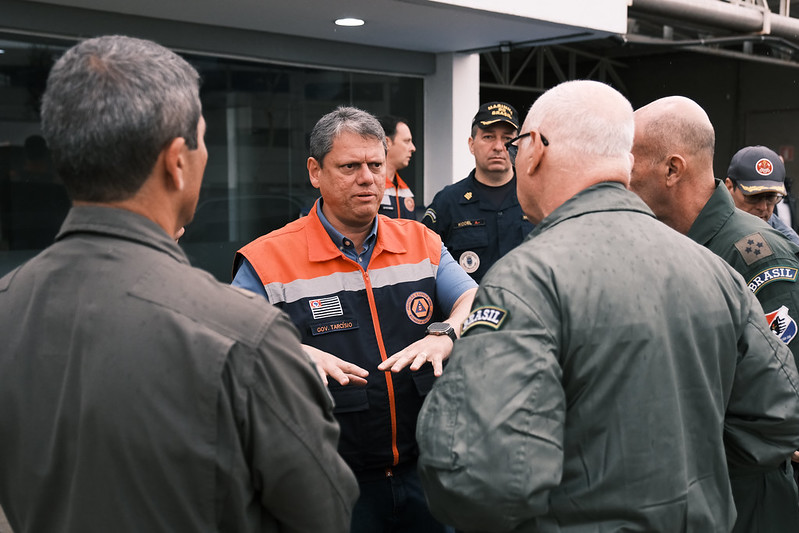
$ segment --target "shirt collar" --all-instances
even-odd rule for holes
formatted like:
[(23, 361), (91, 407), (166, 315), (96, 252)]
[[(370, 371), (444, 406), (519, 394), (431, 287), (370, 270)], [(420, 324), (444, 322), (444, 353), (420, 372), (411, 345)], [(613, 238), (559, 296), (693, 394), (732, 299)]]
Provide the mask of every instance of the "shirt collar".
[(735, 212), (735, 206), (734, 201), (725, 184), (720, 180), (716, 179), (716, 189), (693, 223), (687, 234), (689, 238), (702, 245), (706, 245), (721, 229), (729, 218)]
[(537, 225), (528, 236), (528, 239), (564, 221), (590, 213), (612, 211), (628, 211), (639, 212), (654, 218), (654, 214), (642, 200), (635, 194), (631, 192), (623, 185), (617, 182), (599, 182), (579, 192), (565, 202), (546, 217)]
[(105, 235), (120, 239), (136, 242), (172, 256), (176, 260), (185, 264), (190, 264), (187, 256), (171, 236), (162, 228), (152, 220), (129, 210), (103, 205), (81, 205), (72, 207), (68, 213), (56, 237), (57, 241), (65, 239), (75, 234), (90, 233)]
[[(342, 250), (346, 248), (354, 247), (352, 241), (335, 229), (325, 216), (322, 210), (323, 198), (320, 198), (316, 206), (317, 216), (336, 247)], [(365, 250), (372, 249), (377, 238), (378, 222), (378, 217), (376, 216), (370, 232), (365, 239), (363, 245)]]

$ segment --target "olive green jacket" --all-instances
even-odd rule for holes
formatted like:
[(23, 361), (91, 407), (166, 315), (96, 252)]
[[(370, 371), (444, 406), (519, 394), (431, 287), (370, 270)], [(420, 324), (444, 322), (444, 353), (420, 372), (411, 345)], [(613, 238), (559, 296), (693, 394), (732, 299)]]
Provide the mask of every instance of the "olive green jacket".
[(735, 520), (725, 450), (732, 465), (775, 467), (799, 445), (799, 375), (788, 348), (765, 327), (760, 306), (737, 273), (715, 255), (656, 220), (643, 202), (619, 184), (602, 183), (577, 194), (542, 221), (521, 245), (502, 259), (486, 274), (445, 371), (426, 400), (419, 419), (420, 472), (433, 515), (464, 531), (493, 531), (594, 533), (624, 531), (728, 533)]
[[(723, 182), (717, 180), (716, 189), (692, 225), (687, 235), (718, 255), (740, 273), (763, 307), (769, 328), (786, 343), (792, 351), (795, 361), (799, 361), (799, 341), (795, 338), (799, 313), (799, 286), (796, 282), (799, 271), (798, 247), (759, 218), (736, 208), (733, 199)], [(770, 533), (793, 532), (799, 529), (799, 497), (790, 464), (787, 460), (783, 465), (766, 472), (753, 472), (748, 469), (731, 466), (730, 473), (733, 495), (738, 514), (733, 533)]]
[(331, 400), (287, 316), (256, 295), (217, 282), (210, 274), (191, 267), (186, 256), (166, 232), (150, 220), (123, 209), (84, 206), (71, 209), (54, 245), (0, 280), (0, 502), (15, 533), (82, 532), (147, 533), (198, 532), (347, 532), (358, 489), (354, 476), (337, 452), (339, 427), (333, 416)]
[[(796, 337), (799, 314), (799, 285), (797, 281), (799, 270), (799, 247), (759, 218), (736, 208), (733, 199), (723, 182), (717, 180), (715, 192), (698, 216), (687, 234), (690, 238), (714, 252), (740, 273), (760, 302), (766, 314), (770, 326), (790, 347), (799, 365), (799, 341)], [(779, 312), (783, 306), (787, 310)]]

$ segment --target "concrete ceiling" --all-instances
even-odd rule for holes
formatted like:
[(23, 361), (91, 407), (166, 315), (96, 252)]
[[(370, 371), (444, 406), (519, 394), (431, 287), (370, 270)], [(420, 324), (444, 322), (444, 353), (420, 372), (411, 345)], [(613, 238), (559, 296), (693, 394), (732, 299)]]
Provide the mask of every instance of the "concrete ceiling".
[[(456, 52), (495, 48), (503, 42), (523, 43), (548, 42), (564, 42), (602, 36), (601, 32), (526, 18), (502, 15), (474, 9), (450, 6), (426, 0), (231, 0), (168, 0), (50, 0), (43, 3), (102, 11), (242, 29), (422, 52)], [(366, 20), (364, 27), (344, 28), (333, 25), (335, 20), (342, 17), (356, 17)]]

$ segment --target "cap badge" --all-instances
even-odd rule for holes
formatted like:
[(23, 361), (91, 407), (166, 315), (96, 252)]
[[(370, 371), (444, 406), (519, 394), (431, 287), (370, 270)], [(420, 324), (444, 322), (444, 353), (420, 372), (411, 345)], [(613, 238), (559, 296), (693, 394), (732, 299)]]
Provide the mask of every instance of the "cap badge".
[(770, 160), (765, 158), (761, 158), (763, 159), (758, 160), (755, 166), (755, 169), (757, 173), (763, 176), (767, 176), (773, 173), (773, 165)]

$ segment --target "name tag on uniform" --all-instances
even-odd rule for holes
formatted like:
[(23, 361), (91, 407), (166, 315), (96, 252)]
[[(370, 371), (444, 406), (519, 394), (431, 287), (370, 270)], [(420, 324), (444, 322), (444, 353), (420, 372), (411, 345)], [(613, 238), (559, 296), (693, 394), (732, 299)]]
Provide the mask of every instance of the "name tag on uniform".
[(310, 331), (313, 336), (316, 336), (331, 333), (357, 329), (359, 328), (358, 322), (353, 319), (343, 319), (338, 321), (312, 324), (310, 327)]
[(485, 219), (477, 219), (475, 220), (466, 220), (458, 222), (455, 226), (455, 228), (474, 227), (485, 226), (486, 224)]

